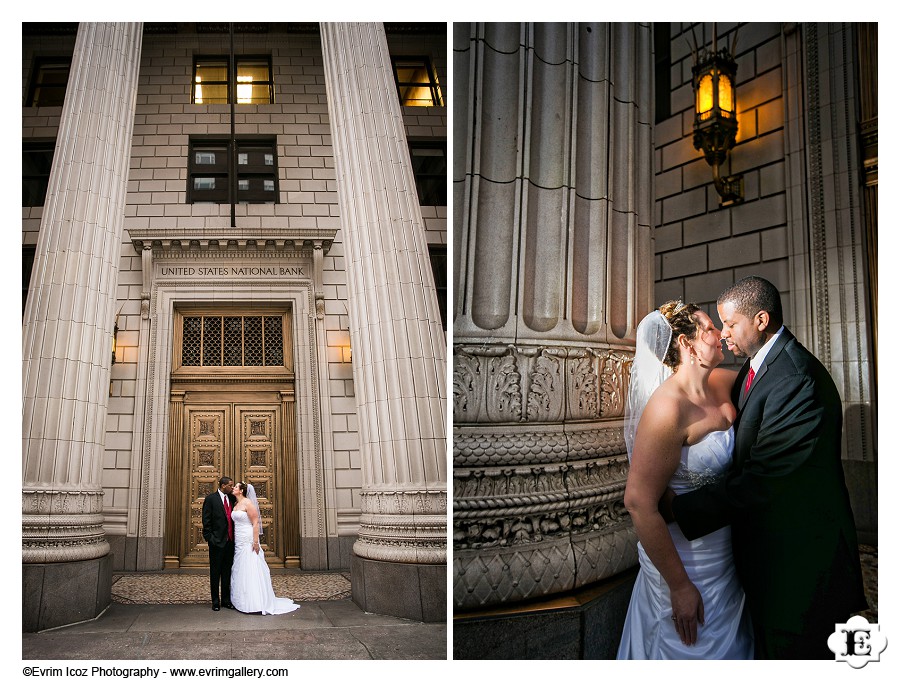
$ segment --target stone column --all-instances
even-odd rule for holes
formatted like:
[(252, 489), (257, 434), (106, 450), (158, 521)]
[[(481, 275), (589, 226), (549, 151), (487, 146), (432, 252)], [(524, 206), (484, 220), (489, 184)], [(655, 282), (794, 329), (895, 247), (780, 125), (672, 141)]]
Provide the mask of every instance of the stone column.
[(383, 26), (375, 23), (322, 23), (321, 32), (348, 280), (353, 373), (358, 407), (363, 478), (359, 539), (355, 542), (352, 569), (353, 599), (367, 610), (425, 620), (446, 619), (446, 525), (445, 344), (401, 112)]
[(109, 603), (111, 568), (102, 526), (103, 493), (100, 479), (109, 388), (115, 301), (142, 36), (141, 23), (81, 23), (79, 28), (64, 102), (33, 269), (32, 289), (23, 320), (23, 627), (30, 632), (95, 617)]
[(652, 305), (652, 37), (647, 24), (458, 24), (454, 24), (454, 275), (453, 602), (458, 611), (536, 598), (570, 590), (615, 574), (636, 563), (636, 540), (622, 500), (628, 467), (621, 424), (637, 324)]

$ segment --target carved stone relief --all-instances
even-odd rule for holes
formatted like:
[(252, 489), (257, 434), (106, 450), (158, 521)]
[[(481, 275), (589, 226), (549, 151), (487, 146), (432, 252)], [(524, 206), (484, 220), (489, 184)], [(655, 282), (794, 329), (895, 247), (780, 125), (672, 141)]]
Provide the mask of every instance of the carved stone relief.
[(45, 563), (86, 560), (103, 556), (110, 550), (104, 535), (102, 510), (103, 490), (68, 490), (34, 488), (23, 488), (22, 507), (22, 542), (23, 560), (27, 563)]
[(546, 423), (586, 419), (620, 418), (624, 412), (624, 400), (632, 359), (632, 353), (608, 349), (526, 346), (456, 345), (454, 350), (453, 390), (454, 406), (454, 424), (527, 422)]
[[(563, 591), (612, 575), (636, 563), (633, 532), (623, 501), (627, 467), (621, 421), (589, 421), (551, 424), (457, 425), (454, 440), (453, 496), (454, 600), (459, 609), (474, 608)], [(606, 392), (609, 398), (601, 399), (600, 378), (586, 369), (589, 362), (598, 358), (586, 355), (571, 358), (569, 376), (580, 375), (588, 380), (570, 383), (571, 395), (596, 396), (597, 404), (620, 405), (622, 398), (615, 384)], [(609, 365), (622, 366), (631, 359), (625, 355)], [(594, 555), (594, 551), (611, 551), (607, 556)], [(525, 573), (513, 571), (515, 565)]]

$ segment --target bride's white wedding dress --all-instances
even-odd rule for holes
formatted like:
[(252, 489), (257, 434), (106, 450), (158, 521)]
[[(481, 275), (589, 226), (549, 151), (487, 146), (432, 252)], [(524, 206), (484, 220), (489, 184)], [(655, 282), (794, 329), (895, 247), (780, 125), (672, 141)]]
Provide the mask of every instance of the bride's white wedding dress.
[(301, 607), (290, 599), (276, 597), (272, 585), (270, 572), (261, 549), (258, 554), (252, 550), (253, 538), (253, 528), (246, 511), (234, 510), (231, 515), (234, 524), (235, 550), (231, 583), (231, 602), (237, 610), (246, 613), (261, 613), (265, 615), (276, 615), (291, 612)]
[[(617, 659), (753, 659), (753, 638), (749, 614), (744, 607), (744, 593), (738, 581), (732, 555), (731, 528), (727, 526), (693, 541), (687, 541), (676, 523), (670, 523), (668, 528), (689, 577), (702, 595), (706, 625), (698, 625), (698, 637), (693, 647), (682, 644), (672, 621), (672, 609), (668, 586), (638, 542), (640, 569), (631, 598)], [(695, 445), (683, 447), (680, 464), (669, 484), (676, 493), (688, 492), (723, 476), (731, 464), (734, 437), (733, 428), (725, 431), (712, 432)]]

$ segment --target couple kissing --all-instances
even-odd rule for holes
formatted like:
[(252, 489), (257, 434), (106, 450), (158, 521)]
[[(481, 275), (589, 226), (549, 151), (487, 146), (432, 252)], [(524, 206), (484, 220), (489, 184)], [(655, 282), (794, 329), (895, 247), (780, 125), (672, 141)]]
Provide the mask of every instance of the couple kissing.
[(258, 503), (253, 486), (243, 482), (235, 483), (230, 477), (224, 476), (219, 481), (218, 489), (205, 497), (202, 509), (202, 532), (209, 548), (212, 611), (219, 611), (222, 607), (248, 613), (261, 613), (266, 616), (292, 612), (300, 607), (290, 599), (275, 597), (270, 574), (260, 542), (262, 527)]
[[(833, 659), (826, 638), (853, 613), (866, 609), (856, 532), (841, 462), (842, 407), (839, 394), (826, 368), (783, 325), (780, 295), (775, 286), (760, 277), (747, 277), (725, 290), (716, 301), (722, 330), (696, 305), (673, 300), (647, 315), (639, 325), (626, 409), (625, 440), (630, 463), (624, 499), (637, 533), (640, 568), (630, 602), (617, 659)], [(736, 356), (748, 358), (738, 372), (717, 367), (724, 360), (723, 341)]]

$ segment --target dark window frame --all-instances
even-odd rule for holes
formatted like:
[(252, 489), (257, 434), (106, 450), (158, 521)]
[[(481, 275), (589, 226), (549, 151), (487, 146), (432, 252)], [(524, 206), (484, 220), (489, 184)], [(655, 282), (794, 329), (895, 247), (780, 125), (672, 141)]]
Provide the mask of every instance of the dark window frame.
[[(55, 138), (34, 138), (23, 141), (22, 183), (23, 187), (23, 207), (35, 207), (44, 205), (52, 166), (56, 142)], [(33, 168), (36, 164), (29, 163), (26, 159), (27, 154), (44, 154), (49, 160), (46, 170)]]
[[(226, 85), (226, 102), (202, 102), (201, 105), (234, 103), (242, 105), (247, 104), (274, 104), (274, 79), (271, 55), (235, 55), (235, 73), (231, 73), (229, 56), (217, 54), (194, 55), (192, 72), (191, 89), (191, 103), (196, 105), (196, 81), (198, 65), (222, 62), (225, 68), (227, 77), (227, 81), (205, 81), (206, 85)], [(250, 62), (264, 62), (268, 70), (268, 80), (255, 82), (254, 85), (268, 86), (268, 102), (244, 103), (237, 102), (237, 76), (241, 65)]]
[[(232, 149), (229, 138), (215, 135), (199, 135), (189, 137), (188, 154), (187, 203), (230, 203), (229, 184), (233, 182), (235, 203), (279, 203), (278, 160), (277, 140), (275, 136), (239, 136), (234, 139), (236, 148)], [(211, 189), (195, 189), (195, 179), (209, 177), (222, 180), (222, 185)], [(208, 151), (221, 154), (213, 164), (197, 164), (196, 152)], [(253, 154), (248, 164), (238, 164), (238, 156), (242, 153)], [(239, 189), (239, 180), (248, 180), (251, 185), (250, 189), (244, 190)], [(265, 180), (273, 180), (273, 190), (264, 190)], [(265, 164), (265, 156), (270, 152), (272, 156), (272, 165)], [(229, 172), (233, 166), (235, 172)]]
[(652, 23), (654, 45), (655, 93), (655, 123), (659, 124), (672, 116), (671, 107), (671, 71), (672, 67), (671, 56), (671, 22)]
[[(71, 67), (72, 56), (56, 56), (50, 57), (46, 56), (36, 57), (33, 62), (26, 102), (26, 106), (32, 107), (47, 106), (63, 106), (64, 99)], [(47, 83), (39, 82), (47, 67), (55, 66), (66, 64), (66, 77), (64, 82), (54, 83)], [(52, 98), (48, 104), (46, 98), (38, 97), (38, 91), (43, 89), (62, 95), (58, 98)]]
[(23, 262), (22, 266), (23, 282), (23, 319), (28, 297), (30, 290), (30, 281), (33, 269), (34, 262), (36, 255), (36, 246), (32, 245), (23, 245)]
[[(403, 87), (426, 87), (430, 89), (432, 102), (429, 106), (444, 106), (444, 100), (441, 87), (437, 80), (436, 72), (431, 57), (424, 55), (392, 55), (391, 60), (396, 89), (401, 106), (424, 106), (412, 104), (404, 104)], [(398, 62), (420, 62), (428, 75), (428, 81), (401, 81), (398, 72)]]
[(447, 328), (448, 306), (447, 283), (447, 248), (446, 244), (428, 244), (428, 250), (434, 286), (436, 291), (443, 329), (446, 333)]
[[(410, 137), (408, 143), (411, 166), (416, 184), (417, 194), (420, 206), (447, 206), (447, 144), (445, 138), (422, 138)], [(439, 149), (442, 153), (444, 164), (443, 173), (430, 172), (417, 167), (415, 149)], [(436, 201), (432, 201), (432, 196), (436, 193)]]
[[(221, 368), (285, 368), (284, 341), (284, 326), (287, 313), (275, 312), (268, 314), (264, 312), (231, 314), (210, 312), (193, 314), (185, 313), (180, 317), (181, 347), (178, 362), (179, 367), (194, 368), (212, 367)], [(197, 327), (200, 338), (192, 339), (194, 345), (185, 349), (186, 323), (198, 320)], [(208, 343), (205, 337), (212, 331), (217, 337)], [(238, 330), (236, 336), (233, 330), (236, 323)], [(258, 320), (258, 330), (254, 322)], [(273, 323), (277, 319), (277, 328)]]

